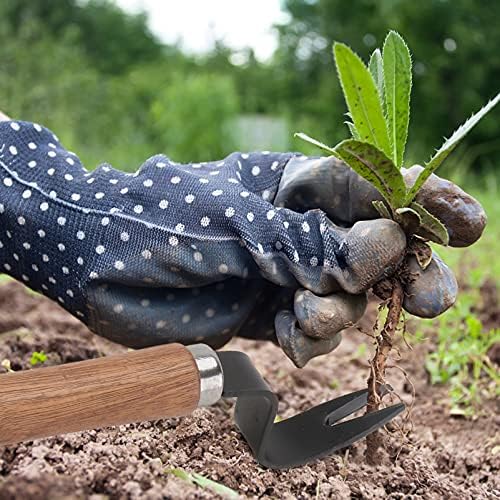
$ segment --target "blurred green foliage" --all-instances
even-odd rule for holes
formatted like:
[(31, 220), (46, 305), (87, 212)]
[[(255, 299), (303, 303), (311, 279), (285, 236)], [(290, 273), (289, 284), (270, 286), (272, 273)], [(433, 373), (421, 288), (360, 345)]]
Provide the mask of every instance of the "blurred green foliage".
[(500, 329), (492, 328), (485, 328), (481, 321), (473, 312), (480, 299), (476, 293), (470, 291), (462, 294), (454, 308), (446, 315), (439, 318), (439, 324), (436, 349), (426, 357), (425, 366), (430, 376), (431, 384), (448, 384), (451, 405), (450, 410), (453, 415), (473, 416), (482, 412), (482, 403), (484, 399), (493, 399), (500, 396), (500, 372), (494, 361), (489, 358), (489, 351), (494, 345), (500, 343)]
[(145, 14), (127, 15), (118, 7), (105, 0), (92, 0), (85, 2), (70, 0), (35, 1), (31, 0), (2, 0), (1, 11), (3, 24), (8, 26), (15, 38), (24, 32), (27, 25), (37, 24), (45, 28), (59, 45), (63, 45), (64, 38), (68, 33), (72, 33), (72, 42), (81, 49), (95, 68), (102, 73), (115, 74), (122, 74), (138, 62), (155, 61), (162, 57), (162, 47), (147, 28), (147, 18)]
[[(414, 84), (412, 92), (412, 122), (409, 134), (410, 156), (420, 161), (429, 157), (429, 152), (441, 144), (443, 136), (448, 136), (464, 119), (490, 99), (499, 90), (500, 72), (500, 53), (494, 48), (500, 41), (500, 32), (491, 20), (500, 16), (500, 3), (493, 0), (474, 2), (470, 0), (428, 0), (424, 2), (412, 2), (405, 0), (358, 0), (347, 3), (341, 0), (285, 0), (285, 9), (291, 13), (291, 21), (280, 28), (280, 46), (278, 57), (289, 80), (287, 97), (294, 102), (294, 109), (312, 124), (310, 129), (303, 127), (299, 129), (331, 145), (348, 134), (340, 125), (346, 119), (342, 117), (344, 108), (337, 78), (335, 78), (330, 49), (332, 40), (339, 40), (350, 46), (367, 61), (372, 49), (381, 45), (389, 28), (400, 32), (413, 50)], [(477, 168), (494, 168), (494, 153), (500, 149), (500, 140), (497, 135), (497, 120), (490, 118), (480, 125), (468, 142), (475, 144), (473, 154), (466, 159)]]
[(419, 320), (414, 342), (432, 339), (435, 345), (424, 362), (432, 384), (447, 384), (450, 402), (450, 413), (470, 417), (483, 413), (483, 400), (498, 398), (500, 394), (500, 371), (490, 350), (500, 343), (500, 326), (496, 319), (500, 302), (500, 263), (498, 259), (498, 236), (500, 232), (500, 205), (498, 201), (499, 187), (494, 178), (489, 177), (487, 189), (473, 193), (481, 202), (488, 216), (488, 224), (482, 237), (474, 246), (465, 249), (439, 247), (437, 251), (444, 260), (454, 271), (459, 281), (460, 289), (456, 304), (436, 320)]
[(40, 122), (55, 131), (66, 146), (78, 153), (90, 168), (105, 160), (124, 170), (135, 170), (145, 158), (163, 151), (177, 161), (206, 160), (224, 156), (236, 147), (229, 133), (229, 123), (239, 111), (238, 97), (234, 82), (229, 73), (213, 71), (210, 64), (200, 63), (182, 54), (178, 48), (164, 46), (148, 32), (145, 15), (129, 15), (105, 0), (83, 3), (72, 0), (58, 0), (54, 2), (33, 2), (26, 0), (5, 0), (0, 6), (0, 109), (17, 118)]
[(156, 144), (161, 145), (164, 140), (168, 141), (169, 149), (168, 153), (175, 159), (204, 161), (208, 158), (216, 158), (221, 157), (229, 150), (236, 148), (235, 141), (231, 134), (230, 126), (231, 120), (236, 117), (238, 110), (238, 101), (233, 81), (228, 77), (207, 74), (176, 78), (167, 86), (160, 91), (152, 102), (150, 115)]
[[(227, 133), (236, 114), (263, 114), (285, 118), (290, 128), (289, 149), (308, 148), (291, 137), (299, 129), (331, 144), (347, 136), (343, 103), (332, 60), (331, 45), (334, 40), (342, 40), (366, 58), (375, 45), (380, 45), (389, 29), (399, 30), (408, 41), (414, 54), (413, 122), (410, 131), (409, 156), (421, 161), (474, 110), (478, 109), (497, 91), (500, 78), (500, 54), (495, 48), (500, 42), (500, 32), (492, 21), (500, 16), (500, 3), (493, 0), (478, 3), (471, 0), (429, 0), (425, 2), (411, 2), (403, 0), (358, 0), (348, 3), (338, 0), (283, 0), (283, 7), (290, 17), (278, 27), (279, 47), (271, 61), (265, 64), (258, 61), (250, 49), (236, 52), (218, 42), (212, 52), (204, 56), (187, 56), (178, 47), (161, 44), (149, 31), (145, 14), (126, 14), (109, 0), (34, 2), (30, 0), (1, 0), (0, 9), (0, 108), (15, 117), (38, 121), (54, 129), (67, 146), (80, 154), (90, 168), (105, 160), (126, 170), (135, 170), (145, 157), (162, 151), (177, 161), (201, 161), (223, 156), (238, 148), (237, 139)], [(476, 171), (494, 171), (494, 155), (500, 148), (500, 140), (496, 136), (496, 119), (490, 118), (482, 123), (462, 150), (461, 164)]]

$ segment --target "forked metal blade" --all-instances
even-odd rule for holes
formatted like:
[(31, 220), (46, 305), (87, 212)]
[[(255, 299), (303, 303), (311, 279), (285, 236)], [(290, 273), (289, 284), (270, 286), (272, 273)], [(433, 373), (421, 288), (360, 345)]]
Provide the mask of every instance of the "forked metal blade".
[[(277, 397), (269, 388), (246, 355), (241, 352), (219, 352), (219, 356), (224, 372), (224, 397), (237, 397), (235, 412), (235, 421), (252, 450), (256, 458), (262, 465), (275, 469), (298, 466), (326, 456), (337, 450), (344, 448), (363, 438), (384, 425), (405, 409), (405, 405), (401, 403), (345, 422), (333, 424), (363, 408), (367, 402), (367, 390), (358, 391), (321, 404), (289, 419), (274, 423), (278, 406)], [(383, 391), (388, 391), (386, 386)]]
[[(328, 425), (333, 425), (337, 422), (366, 406), (368, 397), (368, 389), (358, 391), (348, 394), (325, 403), (325, 408), (328, 404), (330, 407), (330, 412), (327, 416), (325, 422)], [(391, 386), (383, 385), (380, 388), (380, 396), (383, 396), (392, 390)]]
[(405, 409), (404, 404), (398, 404), (387, 408), (334, 425), (318, 424), (317, 420), (312, 413), (306, 412), (273, 425), (268, 435), (262, 443), (257, 455), (258, 461), (271, 468), (284, 468), (298, 466), (326, 456), (340, 449), (344, 448), (365, 437), (369, 434), (382, 427), (389, 421)]

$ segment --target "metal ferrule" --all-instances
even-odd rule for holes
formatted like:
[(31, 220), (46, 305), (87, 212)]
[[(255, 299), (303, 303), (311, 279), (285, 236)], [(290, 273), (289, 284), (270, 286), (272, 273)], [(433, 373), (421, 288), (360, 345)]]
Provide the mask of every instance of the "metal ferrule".
[(199, 371), (200, 383), (200, 398), (198, 403), (198, 407), (210, 406), (218, 401), (222, 396), (224, 380), (222, 366), (216, 352), (211, 348), (204, 344), (197, 344), (187, 347), (193, 356)]

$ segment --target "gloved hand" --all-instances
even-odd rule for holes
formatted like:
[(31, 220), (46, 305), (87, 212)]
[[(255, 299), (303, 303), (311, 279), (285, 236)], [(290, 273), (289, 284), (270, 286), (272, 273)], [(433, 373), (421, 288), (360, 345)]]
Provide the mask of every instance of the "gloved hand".
[[(218, 162), (178, 165), (162, 155), (153, 156), (132, 176), (104, 164), (92, 173), (85, 170), (77, 156), (65, 150), (53, 134), (37, 124), (11, 121), (0, 123), (0, 269), (55, 300), (88, 325), (93, 332), (133, 348), (169, 342), (204, 342), (218, 348), (235, 335), (277, 341), (297, 366), (303, 366), (312, 357), (333, 350), (340, 341), (340, 331), (362, 317), (366, 304), (366, 290), (399, 265), (405, 249), (407, 239), (397, 223), (378, 218), (370, 203), (379, 193), (343, 164), (331, 158), (312, 159), (289, 153), (234, 153)], [(432, 175), (418, 199), (445, 223), (450, 233), (450, 245), (465, 246), (478, 239), (487, 220), (479, 203), (454, 185)], [(406, 296), (405, 308), (414, 314), (432, 318), (453, 304), (458, 286), (451, 272), (437, 256), (424, 272), (416, 268), (416, 278)], [(404, 173), (409, 180), (419, 166)]]

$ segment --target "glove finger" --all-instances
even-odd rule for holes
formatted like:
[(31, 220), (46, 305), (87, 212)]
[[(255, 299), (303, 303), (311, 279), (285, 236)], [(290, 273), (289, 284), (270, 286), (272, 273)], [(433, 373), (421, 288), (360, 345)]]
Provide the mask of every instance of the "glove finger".
[[(372, 221), (364, 221), (356, 223), (348, 232), (344, 233), (343, 239), (339, 239), (338, 229), (332, 224), (325, 236), (325, 253), (328, 259), (332, 259), (325, 267), (326, 276), (333, 277), (343, 290), (352, 294), (358, 294), (367, 290), (384, 276), (389, 275), (395, 270), (403, 258), (406, 247), (406, 238), (404, 233), (397, 223), (388, 219), (377, 219)], [(307, 287), (316, 293), (326, 293), (322, 290), (317, 290)], [(335, 290), (329, 289), (327, 293)]]
[(456, 299), (458, 292), (458, 285), (455, 276), (451, 270), (440, 258), (435, 252), (431, 262), (425, 270), (421, 269), (415, 257), (411, 256), (408, 260), (408, 265), (411, 276), (411, 281), (405, 288), (405, 295), (403, 306), (406, 311), (413, 315), (424, 318), (433, 318), (441, 314), (453, 305)]
[[(450, 245), (456, 247), (466, 247), (478, 240), (484, 230), (487, 220), (484, 210), (478, 201), (452, 182), (433, 174), (423, 185), (416, 197), (416, 201), (421, 204), (444, 224), (448, 231), (450, 238)], [(416, 165), (404, 172), (405, 182), (409, 185), (413, 185), (423, 168)]]
[(330, 220), (343, 227), (349, 227), (358, 221), (374, 219), (380, 217), (372, 204), (372, 200), (382, 200), (381, 196), (372, 184), (362, 178), (344, 163), (333, 157), (309, 158), (292, 158), (285, 167), (274, 202), (277, 207), (284, 207), (302, 213), (306, 211), (319, 208), (326, 213)]
[(296, 291), (294, 301), (294, 312), (301, 330), (308, 336), (313, 338), (330, 339), (342, 330), (356, 323), (363, 315), (365, 311), (367, 303), (366, 293), (354, 295), (341, 292), (332, 294), (327, 296), (317, 296), (308, 290), (300, 289)]
[(306, 335), (297, 325), (297, 319), (291, 310), (282, 310), (276, 315), (275, 322), (276, 336), (281, 347), (285, 353), (299, 369), (306, 365), (308, 361), (314, 357), (331, 352), (338, 346), (341, 340), (340, 332), (328, 339), (318, 338), (313, 338)]
[[(375, 200), (382, 200), (380, 193), (367, 181), (361, 177), (343, 163), (334, 158), (292, 158), (285, 168), (281, 179), (277, 195), (274, 201), (275, 205), (285, 207), (300, 212), (316, 208), (322, 209), (334, 223), (344, 226), (350, 226), (358, 221), (378, 218), (380, 216), (371, 203)], [(480, 203), (453, 183), (434, 174), (424, 183), (415, 200), (423, 205), (426, 209), (444, 223), (450, 235), (450, 246), (461, 247), (472, 245), (481, 235), (488, 220)], [(402, 171), (406, 184), (411, 187), (423, 168), (417, 165)]]
[(280, 345), (285, 353), (297, 367), (304, 367), (311, 358), (331, 352), (338, 346), (341, 340), (341, 331), (353, 324), (361, 318), (365, 310), (367, 303), (366, 294), (352, 295), (346, 294), (342, 292), (323, 297), (318, 297), (308, 290), (300, 289), (295, 292), (294, 303), (294, 311), (282, 310), (277, 313), (275, 321), (276, 336)]

